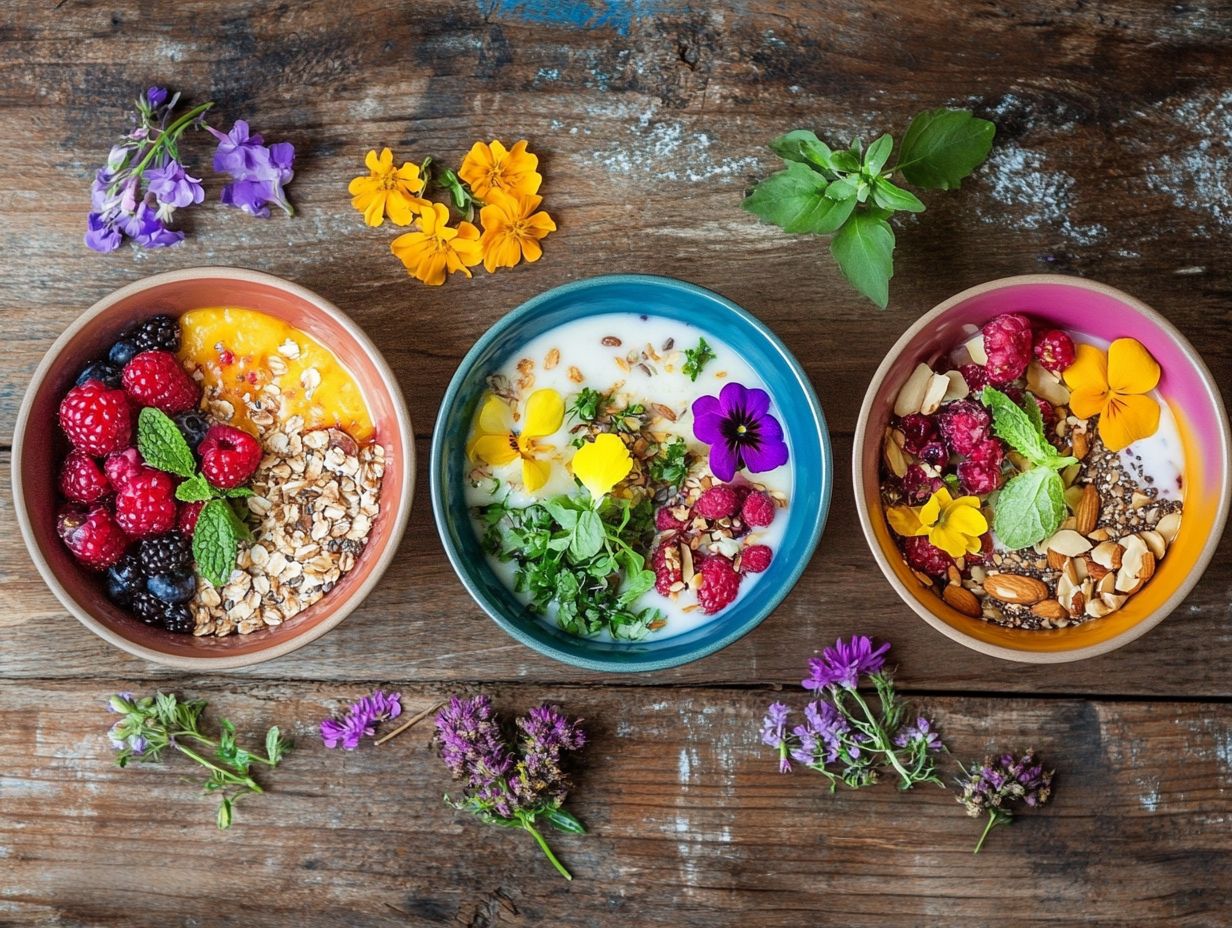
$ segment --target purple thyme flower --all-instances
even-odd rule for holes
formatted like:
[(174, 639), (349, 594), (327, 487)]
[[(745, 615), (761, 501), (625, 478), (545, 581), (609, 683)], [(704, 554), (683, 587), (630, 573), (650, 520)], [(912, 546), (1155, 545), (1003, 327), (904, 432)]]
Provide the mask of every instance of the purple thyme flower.
[(988, 755), (981, 764), (973, 764), (957, 782), (961, 792), (957, 799), (965, 808), (969, 816), (977, 817), (986, 812), (990, 818), (973, 852), (978, 853), (991, 829), (999, 825), (1011, 823), (1013, 816), (1013, 804), (1020, 801), (1029, 807), (1035, 808), (1046, 803), (1050, 797), (1054, 770), (1045, 770), (1036, 757), (1032, 748), (1018, 757), (1008, 752), (995, 758)]
[(130, 710), (131, 705), (136, 701), (136, 695), (129, 691), (120, 691), (108, 699), (108, 711), (113, 713), (124, 714)]
[(518, 774), (511, 780), (511, 787), (525, 805), (532, 806), (546, 802), (556, 806), (563, 804), (571, 784), (562, 767), (564, 753), (579, 750), (586, 744), (586, 735), (580, 725), (581, 720), (570, 720), (558, 706), (543, 705), (531, 709), (527, 715), (516, 719), (516, 725), (521, 732), (520, 747), (523, 761), (518, 768)]
[(345, 750), (355, 750), (364, 736), (371, 737), (375, 734), (375, 725), (379, 722), (395, 718), (401, 714), (400, 694), (376, 690), (371, 694), (363, 697), (352, 704), (341, 719), (327, 718), (320, 723), (320, 732), (324, 745), (328, 748), (336, 748), (340, 743)]
[(940, 735), (933, 728), (933, 724), (929, 719), (920, 716), (913, 725), (904, 726), (897, 734), (894, 739), (894, 745), (905, 748), (916, 743), (922, 743), (926, 751), (939, 751), (942, 747)]
[(182, 164), (173, 159), (165, 164), (146, 170), (145, 177), (149, 191), (160, 204), (174, 208), (181, 208), (200, 203), (204, 200), (204, 191), (199, 178), (195, 178), (187, 174)]
[(437, 714), (436, 727), (441, 740), (442, 758), (455, 776), (466, 780), (472, 797), (500, 817), (511, 818), (520, 809), (520, 803), (507, 787), (506, 778), (514, 768), (514, 759), (494, 714), (489, 696), (480, 695), (467, 698), (452, 697), (449, 703)]
[(802, 687), (819, 692), (828, 686), (838, 686), (848, 689), (856, 689), (860, 676), (875, 673), (884, 665), (884, 655), (891, 648), (888, 642), (874, 649), (872, 639), (867, 636), (853, 636), (849, 642), (836, 639), (835, 646), (824, 648), (820, 657), (811, 658), (809, 662), (810, 677), (802, 681)]
[(732, 382), (724, 386), (718, 397), (707, 395), (699, 398), (693, 403), (694, 435), (698, 440), (710, 446), (709, 463), (716, 478), (729, 482), (742, 467), (754, 473), (773, 470), (788, 461), (789, 454), (780, 422), (769, 413), (770, 397), (766, 391)]
[(789, 754), (789, 742), (787, 732), (787, 727), (790, 711), (788, 706), (779, 702), (773, 702), (768, 708), (762, 723), (760, 738), (762, 743), (776, 750), (779, 754), (779, 765), (780, 773), (788, 773), (791, 769)]

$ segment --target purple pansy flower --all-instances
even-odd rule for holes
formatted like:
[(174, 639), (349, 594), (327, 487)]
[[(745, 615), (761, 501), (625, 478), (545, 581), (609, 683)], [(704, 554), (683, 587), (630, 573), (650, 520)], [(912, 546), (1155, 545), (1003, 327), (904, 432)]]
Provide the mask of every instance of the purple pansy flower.
[(809, 663), (810, 677), (802, 681), (802, 687), (819, 692), (829, 686), (837, 686), (847, 689), (856, 689), (860, 676), (875, 673), (884, 665), (884, 656), (891, 646), (886, 642), (874, 649), (873, 640), (867, 636), (853, 636), (849, 642), (837, 640), (834, 646), (825, 648), (820, 657), (811, 658)]
[(159, 203), (174, 208), (181, 208), (200, 203), (204, 200), (204, 191), (199, 178), (195, 178), (187, 174), (182, 164), (173, 159), (163, 165), (148, 169), (145, 173), (148, 189)]
[(777, 419), (769, 413), (770, 397), (766, 391), (732, 382), (724, 386), (718, 397), (707, 395), (699, 398), (693, 403), (694, 435), (698, 440), (710, 446), (709, 464), (714, 474), (721, 481), (731, 481), (739, 469), (744, 468), (754, 473), (770, 471), (787, 463), (789, 454), (782, 427)]

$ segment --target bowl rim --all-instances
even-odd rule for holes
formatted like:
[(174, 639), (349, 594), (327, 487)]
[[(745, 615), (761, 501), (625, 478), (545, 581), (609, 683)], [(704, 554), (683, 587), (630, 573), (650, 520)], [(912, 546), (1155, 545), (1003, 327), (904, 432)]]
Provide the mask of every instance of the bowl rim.
[[(861, 406), (854, 437), (851, 464), (857, 514), (865, 538), (881, 570), (899, 597), (932, 627), (950, 639), (976, 651), (1005, 660), (1035, 664), (1064, 663), (1099, 656), (1132, 642), (1159, 624), (1181, 604), (1196, 585), (1215, 554), (1227, 524), (1229, 506), (1232, 501), (1232, 439), (1225, 404), (1208, 367), (1188, 339), (1165, 317), (1141, 300), (1117, 288), (1099, 282), (1065, 274), (1030, 274), (1000, 278), (972, 286), (942, 301), (916, 320), (896, 341), (874, 373)], [(1219, 488), (1219, 510), (1211, 531), (1193, 567), (1170, 597), (1157, 609), (1124, 632), (1097, 644), (1071, 650), (1038, 652), (1018, 650), (984, 642), (948, 624), (912, 596), (896, 573), (873, 533), (863, 479), (863, 457), (874, 400), (894, 362), (921, 331), (954, 306), (979, 295), (1020, 286), (1040, 284), (1076, 288), (1111, 297), (1153, 322), (1176, 343), (1199, 373), (1221, 425), (1220, 435), (1224, 465)]]
[[(440, 403), (431, 445), (429, 487), (437, 532), (455, 574), (481, 610), (516, 641), (538, 653), (574, 667), (588, 670), (625, 673), (653, 672), (687, 664), (714, 654), (748, 634), (771, 614), (796, 585), (813, 556), (827, 521), (834, 481), (833, 459), (829, 429), (813, 384), (796, 357), (767, 324), (731, 300), (707, 288), (664, 275), (640, 274), (611, 274), (588, 277), (557, 286), (531, 297), (493, 323), (462, 358)], [(461, 386), (482, 353), (497, 339), (526, 317), (534, 314), (544, 302), (597, 287), (625, 283), (646, 284), (695, 295), (715, 302), (753, 326), (787, 362), (792, 375), (801, 386), (811, 417), (818, 427), (819, 444), (824, 474), (818, 507), (803, 551), (785, 581), (749, 619), (719, 638), (705, 641), (675, 657), (627, 664), (615, 659), (577, 655), (536, 639), (488, 605), (462, 566), (461, 554), (450, 541), (442, 481), (444, 431), (441, 415), (455, 405)]]
[[(408, 522), (414, 492), (415, 466), (414, 436), (405, 400), (397, 379), (377, 347), (355, 321), (327, 299), (301, 285), (262, 271), (226, 266), (200, 266), (164, 272), (135, 280), (103, 296), (73, 320), (47, 350), (31, 377), (17, 415), (11, 455), (14, 509), (21, 534), (31, 559), (46, 584), (64, 608), (99, 637), (123, 651), (161, 665), (184, 670), (228, 670), (270, 661), (303, 647), (337, 626), (371, 593), (396, 554)], [(69, 343), (88, 322), (121, 300), (157, 286), (180, 281), (201, 279), (240, 280), (281, 290), (308, 303), (331, 318), (351, 336), (368, 355), (391, 397), (399, 429), (405, 436), (402, 469), (405, 490), (394, 515), (389, 544), (375, 562), (366, 579), (329, 616), (311, 628), (255, 652), (240, 655), (198, 656), (169, 655), (132, 641), (108, 628), (79, 606), (67, 592), (33, 540), (32, 527), (26, 505), (21, 464), (29, 418), (38, 388)]]

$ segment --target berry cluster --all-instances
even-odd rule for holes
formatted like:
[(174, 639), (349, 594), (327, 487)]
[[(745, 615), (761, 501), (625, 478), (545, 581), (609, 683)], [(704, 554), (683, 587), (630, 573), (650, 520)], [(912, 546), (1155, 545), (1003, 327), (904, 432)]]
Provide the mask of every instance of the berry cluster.
[(126, 329), (109, 349), (105, 358), (88, 363), (59, 405), (58, 421), (71, 446), (61, 466), (57, 483), (64, 502), (57, 519), (57, 532), (74, 557), (89, 569), (104, 573), (107, 596), (147, 624), (191, 634), (194, 622), (187, 604), (196, 591), (191, 538), (202, 503), (177, 502), (176, 491), (180, 478), (146, 465), (136, 445), (136, 423), (142, 407), (153, 407), (173, 417), (209, 482), (220, 489), (236, 488), (250, 477), (262, 458), (258, 440), (231, 426), (214, 424), (198, 410), (201, 388), (186, 374), (175, 354), (181, 342), (178, 321), (158, 314)]
[(694, 548), (692, 542), (703, 537), (707, 543), (716, 531), (735, 540), (745, 538), (752, 529), (770, 526), (776, 516), (776, 505), (768, 493), (743, 484), (720, 484), (705, 489), (690, 506), (684, 502), (664, 506), (656, 512), (656, 527), (661, 534), (651, 556), (651, 565), (656, 577), (656, 590), (666, 596), (679, 590), (684, 579), (682, 563), (672, 554), (683, 546), (689, 547), (695, 572), (701, 579), (697, 591), (698, 602), (705, 614), (715, 614), (736, 600), (743, 575), (764, 572), (771, 565), (772, 549), (764, 544), (744, 544), (733, 558), (704, 543)]

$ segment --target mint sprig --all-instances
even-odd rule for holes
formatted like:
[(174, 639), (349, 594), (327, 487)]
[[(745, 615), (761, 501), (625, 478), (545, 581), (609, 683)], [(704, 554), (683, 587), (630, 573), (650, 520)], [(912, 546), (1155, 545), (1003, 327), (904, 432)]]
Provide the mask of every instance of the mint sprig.
[(175, 422), (165, 413), (153, 407), (144, 407), (138, 415), (137, 448), (147, 466), (189, 479), (196, 473), (196, 463), (192, 452)]
[(756, 185), (743, 202), (743, 208), (790, 233), (834, 234), (830, 250), (844, 276), (861, 293), (883, 309), (888, 303), (895, 235), (888, 219), (896, 212), (924, 212), (925, 206), (916, 195), (893, 182), (895, 174), (920, 189), (954, 189), (988, 157), (996, 126), (964, 110), (941, 108), (922, 112), (913, 119), (904, 136), (896, 165), (887, 167), (893, 148), (893, 137), (884, 133), (865, 149), (858, 138), (846, 149), (833, 149), (809, 130), (797, 129), (772, 141), (769, 146), (784, 159), (785, 167)]
[(1034, 398), (1028, 395), (1022, 408), (1002, 391), (985, 386), (979, 399), (992, 413), (994, 433), (1028, 461), (1029, 468), (1010, 479), (995, 498), (993, 530), (1002, 543), (1013, 551), (1033, 545), (1056, 533), (1065, 516), (1064, 485), (1058, 471), (1078, 462), (1076, 458), (1058, 454), (1044, 434), (1042, 416)]

